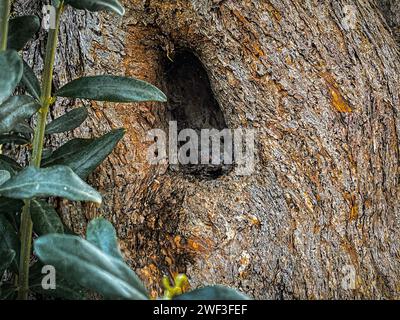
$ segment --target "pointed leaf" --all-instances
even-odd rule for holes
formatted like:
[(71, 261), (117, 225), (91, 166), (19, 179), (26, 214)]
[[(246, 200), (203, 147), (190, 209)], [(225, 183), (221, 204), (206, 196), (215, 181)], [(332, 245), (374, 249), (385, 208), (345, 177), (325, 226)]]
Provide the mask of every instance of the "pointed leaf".
[(35, 253), (43, 263), (55, 266), (57, 272), (61, 274), (68, 280), (74, 281), (84, 287), (95, 291), (109, 298), (119, 298), (137, 300), (142, 300), (147, 299), (146, 291), (141, 282), (134, 272), (125, 264), (121, 260), (108, 255), (89, 242), (79, 237), (68, 235), (51, 234), (39, 238), (34, 242)]
[(26, 138), (18, 134), (3, 134), (1, 135), (0, 136), (0, 145), (3, 144), (12, 143), (18, 145), (24, 145), (29, 143), (31, 141)]
[(42, 169), (30, 167), (24, 169), (5, 183), (0, 186), (0, 195), (11, 198), (18, 199), (30, 199), (35, 197), (48, 196), (55, 196), (64, 198), (75, 201), (90, 201), (101, 204), (101, 195), (77, 176), (69, 167), (63, 166), (55, 166), (48, 168)]
[(91, 221), (88, 226), (86, 236), (87, 240), (93, 244), (105, 253), (119, 259), (123, 260), (119, 247), (116, 232), (112, 224), (108, 221), (103, 218), (98, 218)]
[(15, 175), (18, 171), (22, 170), (22, 167), (14, 160), (4, 155), (0, 155), (0, 170), (4, 170), (8, 171), (11, 175), (11, 176)]
[(71, 98), (80, 98), (100, 101), (119, 102), (138, 102), (153, 101), (166, 102), (167, 99), (164, 93), (154, 86), (146, 82), (132, 78), (112, 76), (105, 75), (103, 76), (96, 76), (79, 78), (67, 84), (56, 92), (56, 96)]
[(40, 83), (36, 76), (34, 72), (30, 67), (24, 60), (23, 63), (23, 74), (21, 79), (21, 83), (25, 88), (26, 90), (30, 95), (38, 100), (40, 99), (41, 91)]
[(65, 3), (70, 5), (75, 8), (80, 9), (85, 9), (89, 11), (104, 11), (102, 10), (110, 11), (114, 12), (119, 15), (124, 15), (125, 11), (124, 7), (116, 0), (66, 0)]
[(42, 200), (32, 200), (30, 209), (34, 232), (35, 231), (39, 236), (51, 233), (64, 233), (64, 229), (63, 224), (58, 214), (53, 206)]
[(76, 138), (78, 139), (73, 139), (69, 141), (63, 145), (58, 149), (43, 159), (42, 164), (43, 167), (47, 167), (51, 165), (60, 164), (66, 161), (67, 158), (76, 153), (90, 144), (95, 140), (91, 139), (86, 139)]
[(23, 64), (21, 59), (16, 51), (11, 50), (7, 50), (0, 53), (0, 104), (2, 103), (11, 95), (21, 79), (23, 71)]
[[(113, 150), (116, 145), (124, 135), (124, 129), (118, 129), (92, 141), (90, 144), (79, 149), (74, 149), (75, 152), (66, 157), (59, 158), (59, 160), (50, 162), (53, 164), (58, 164), (68, 166), (79, 176), (83, 179), (87, 178), (89, 174), (93, 172)], [(46, 167), (51, 159), (47, 159), (45, 162)]]
[(176, 297), (175, 300), (250, 300), (250, 298), (243, 294), (233, 289), (227, 287), (221, 286), (209, 286), (200, 288)]
[(23, 122), (17, 123), (17, 125), (13, 128), (13, 132), (25, 134), (32, 134), (34, 132), (32, 128), (31, 128), (29, 124), (28, 125), (25, 121)]
[[(11, 251), (11, 250), (17, 253), (17, 257), (19, 253), (19, 239), (16, 232), (12, 226), (8, 221), (5, 216), (6, 215), (0, 215), (0, 252)], [(17, 258), (14, 258), (13, 263), (12, 261), (12, 266), (14, 270), (17, 270)]]
[(8, 43), (7, 47), (18, 51), (22, 50), (25, 46), (29, 40), (31, 40), (40, 27), (40, 22), (38, 17), (34, 16), (22, 16), (9, 20), (9, 26)]
[(40, 106), (32, 97), (28, 96), (13, 96), (6, 100), (0, 107), (0, 133), (6, 133), (11, 131), (20, 123), (24, 120), (29, 118), (36, 113)]
[(46, 134), (50, 134), (61, 133), (69, 131), (74, 129), (80, 126), (84, 122), (88, 115), (88, 110), (84, 107), (80, 107), (82, 108), (77, 108), (56, 119), (49, 124), (46, 129)]

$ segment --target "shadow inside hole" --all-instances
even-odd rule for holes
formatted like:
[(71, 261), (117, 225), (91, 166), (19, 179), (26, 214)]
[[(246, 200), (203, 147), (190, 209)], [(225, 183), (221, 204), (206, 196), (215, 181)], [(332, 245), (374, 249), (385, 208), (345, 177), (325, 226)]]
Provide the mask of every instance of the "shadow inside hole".
[[(182, 164), (182, 160), (177, 164), (170, 164), (169, 169), (173, 172), (177, 172), (201, 179), (216, 179), (223, 175), (227, 174), (233, 167), (230, 156), (224, 158), (224, 152), (225, 148), (230, 148), (227, 150), (233, 150), (233, 141), (229, 138), (224, 138), (221, 134), (223, 129), (228, 129), (223, 113), (212, 91), (208, 75), (201, 62), (193, 53), (187, 50), (179, 50), (175, 55), (172, 61), (166, 59), (164, 66), (165, 82), (165, 91), (168, 97), (167, 122), (176, 121), (178, 134), (185, 129), (191, 129), (195, 131), (198, 137), (198, 141), (189, 138), (185, 141), (177, 141), (178, 153), (182, 152), (182, 147), (189, 142), (193, 143), (193, 148), (197, 146), (197, 156), (194, 152), (194, 158), (197, 158), (197, 163)], [(210, 132), (214, 139), (209, 138), (209, 146), (210, 152), (201, 158), (201, 152), (204, 152), (204, 148), (201, 148), (201, 134), (204, 133), (204, 129), (214, 130)], [(216, 149), (215, 156), (212, 151), (212, 143), (216, 143), (218, 139), (220, 142), (220, 147)], [(191, 150), (184, 153), (189, 157)], [(212, 162), (213, 155), (215, 162)], [(220, 163), (215, 161), (218, 158)]]

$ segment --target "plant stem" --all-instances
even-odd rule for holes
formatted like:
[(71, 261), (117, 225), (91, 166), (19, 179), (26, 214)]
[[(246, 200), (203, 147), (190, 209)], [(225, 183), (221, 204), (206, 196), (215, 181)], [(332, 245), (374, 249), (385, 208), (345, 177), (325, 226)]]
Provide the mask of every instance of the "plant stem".
[[(3, 51), (7, 49), (8, 31), (9, 19), (11, 7), (11, 0), (4, 0), (0, 14), (0, 51)], [(0, 143), (0, 154), (2, 154), (2, 146)]]
[[(47, 42), (45, 61), (45, 65), (42, 80), (41, 107), (39, 111), (39, 115), (34, 135), (31, 165), (39, 168), (41, 163), (47, 117), (49, 110), (49, 108), (53, 101), (51, 94), (55, 57), (60, 23), (60, 19), (63, 9), (63, 1), (56, 12), (56, 29), (50, 29)], [(30, 212), (30, 200), (26, 200), (22, 213), (21, 218), (20, 234), (21, 238), (21, 250), (19, 272), (19, 286), (18, 299), (25, 300), (28, 298), (29, 283), (29, 265), (31, 253), (32, 237), (32, 222)]]
[(0, 41), (0, 51), (3, 51), (7, 49), (8, 31), (9, 18), (10, 14), (11, 6), (11, 1), (9, 0), (3, 0), (4, 2), (2, 6), (3, 10), (0, 12), (1, 16), (0, 18), (1, 23), (0, 28), (0, 36), (1, 40)]
[(60, 8), (56, 12), (56, 29), (50, 29), (47, 43), (45, 65), (42, 80), (42, 93), (41, 100), (42, 106), (39, 112), (39, 120), (35, 132), (33, 145), (32, 164), (37, 167), (40, 167), (42, 155), (46, 124), (49, 108), (53, 101), (52, 100), (51, 92), (52, 88), (53, 72), (59, 29), (60, 21), (60, 17), (64, 6), (61, 3)]
[(30, 214), (30, 200), (25, 200), (25, 204), (21, 215), (20, 236), (21, 245), (19, 270), (18, 285), (19, 289), (18, 294), (18, 300), (27, 300), (28, 296), (29, 280), (29, 265), (31, 253), (32, 233), (33, 225)]

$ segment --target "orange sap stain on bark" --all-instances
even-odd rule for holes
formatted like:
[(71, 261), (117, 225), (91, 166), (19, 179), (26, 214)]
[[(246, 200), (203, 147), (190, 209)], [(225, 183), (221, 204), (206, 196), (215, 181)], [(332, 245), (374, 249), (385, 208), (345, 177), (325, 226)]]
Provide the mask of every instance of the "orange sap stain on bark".
[(358, 207), (357, 205), (353, 205), (350, 211), (350, 221), (354, 221), (358, 219)]
[(331, 86), (330, 91), (332, 104), (338, 112), (348, 113), (352, 112), (352, 110), (347, 102), (342, 95), (339, 90)]
[(340, 112), (344, 113), (348, 113), (352, 112), (352, 110), (349, 104), (345, 98), (343, 96), (335, 80), (332, 75), (327, 72), (323, 72), (321, 75), (322, 77), (325, 81), (328, 87), (332, 104), (335, 109)]

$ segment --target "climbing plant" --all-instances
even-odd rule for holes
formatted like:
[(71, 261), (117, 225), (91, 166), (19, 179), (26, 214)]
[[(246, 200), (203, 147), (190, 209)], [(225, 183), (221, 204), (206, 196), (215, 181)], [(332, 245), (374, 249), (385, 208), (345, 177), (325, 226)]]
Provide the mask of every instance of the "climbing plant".
[[(125, 299), (149, 299), (149, 294), (137, 275), (126, 264), (118, 247), (116, 232), (111, 223), (101, 218), (95, 219), (88, 225), (86, 239), (73, 234), (67, 229), (53, 206), (46, 201), (50, 197), (59, 197), (75, 201), (86, 201), (101, 205), (102, 195), (84, 181), (103, 161), (111, 152), (124, 135), (124, 129), (118, 129), (93, 139), (72, 139), (56, 150), (44, 153), (45, 136), (70, 131), (80, 126), (88, 115), (86, 107), (76, 108), (48, 124), (47, 120), (49, 111), (59, 97), (123, 103), (153, 101), (165, 103), (167, 99), (162, 91), (150, 84), (133, 78), (101, 75), (76, 79), (56, 90), (52, 85), (54, 64), (61, 16), (66, 6), (93, 11), (107, 10), (120, 15), (124, 15), (124, 7), (116, 0), (52, 0), (55, 11), (55, 25), (48, 33), (44, 66), (40, 82), (33, 70), (18, 53), (36, 33), (41, 26), (37, 16), (23, 16), (10, 19), (11, 0), (0, 1), (0, 144), (21, 145), (31, 146), (31, 157), (28, 166), (24, 167), (8, 156), (0, 153), (0, 299), (28, 299), (31, 295), (38, 294), (69, 299), (83, 299), (91, 292), (96, 292), (106, 298)], [(185, 293), (188, 281), (185, 275), (177, 275), (172, 286), (166, 277), (163, 281), (165, 289), (164, 299), (245, 299), (245, 296), (234, 290), (220, 286), (206, 287)], [(44, 290), (42, 269), (46, 265), (56, 269), (56, 287)], [(18, 87), (24, 90), (25, 94), (13, 95)], [(29, 124), (32, 116), (36, 119), (34, 129)]]

